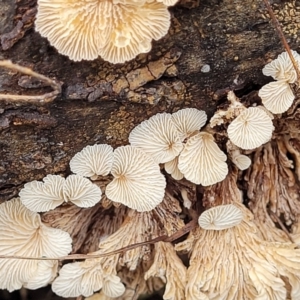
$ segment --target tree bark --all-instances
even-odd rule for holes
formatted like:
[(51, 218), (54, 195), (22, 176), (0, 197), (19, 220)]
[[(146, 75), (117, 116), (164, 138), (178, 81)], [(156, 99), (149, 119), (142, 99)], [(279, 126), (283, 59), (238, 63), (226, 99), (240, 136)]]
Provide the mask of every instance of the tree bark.
[[(100, 59), (92, 61), (74, 62), (61, 55), (43, 38), (34, 30), (33, 22), (36, 9), (36, 2), (31, 0), (0, 0), (1, 58), (11, 60), (62, 83), (62, 92), (54, 101), (45, 104), (7, 101), (0, 101), (0, 199), (3, 201), (17, 195), (23, 184), (29, 181), (41, 179), (48, 174), (67, 174), (69, 170), (68, 164), (71, 157), (86, 145), (98, 143), (108, 143), (115, 147), (128, 143), (128, 134), (135, 125), (159, 112), (172, 112), (184, 107), (194, 107), (205, 110), (211, 117), (217, 105), (225, 101), (227, 92), (232, 89), (241, 97), (252, 97), (253, 101), (259, 101), (255, 91), (269, 80), (262, 75), (261, 69), (268, 61), (284, 50), (274, 29), (266, 16), (266, 12), (262, 1), (245, 0), (201, 1), (199, 5), (194, 1), (185, 0), (170, 10), (172, 15), (172, 25), (167, 36), (153, 43), (151, 53), (139, 55), (135, 60), (123, 64), (113, 65)], [(27, 95), (43, 94), (51, 89), (17, 72), (0, 69), (0, 93)], [(297, 45), (297, 23), (298, 14), (291, 15), (292, 8), (297, 14), (300, 9), (296, 1), (280, 2), (274, 4), (278, 16), (283, 16), (281, 20), (292, 49)]]

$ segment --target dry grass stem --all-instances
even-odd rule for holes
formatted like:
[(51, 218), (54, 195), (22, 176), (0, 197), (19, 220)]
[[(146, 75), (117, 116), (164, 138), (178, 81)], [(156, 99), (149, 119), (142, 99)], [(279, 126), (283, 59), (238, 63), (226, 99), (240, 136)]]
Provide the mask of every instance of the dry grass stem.
[(49, 78), (34, 71), (29, 68), (20, 66), (20, 65), (12, 63), (10, 60), (0, 60), (0, 67), (2, 67), (17, 71), (22, 73), (36, 78), (42, 81), (51, 87), (54, 91), (41, 95), (34, 96), (26, 95), (20, 95), (0, 94), (0, 100), (6, 100), (16, 102), (21, 101), (25, 101), (29, 103), (48, 103), (53, 101), (61, 92), (61, 84), (56, 81)]

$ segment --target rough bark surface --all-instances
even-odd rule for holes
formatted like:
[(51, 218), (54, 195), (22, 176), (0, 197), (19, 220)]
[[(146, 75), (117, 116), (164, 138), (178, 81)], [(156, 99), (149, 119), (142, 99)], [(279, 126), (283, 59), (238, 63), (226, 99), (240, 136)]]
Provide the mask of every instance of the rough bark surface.
[[(262, 75), (261, 70), (268, 60), (274, 57), (283, 50), (275, 31), (266, 17), (266, 12), (261, 1), (247, 0), (200, 1), (199, 5), (194, 1), (185, 1), (171, 9), (172, 17), (172, 25), (167, 36), (153, 44), (151, 53), (140, 55), (134, 60), (122, 65), (113, 65), (104, 61), (100, 58), (94, 61), (74, 62), (59, 54), (47, 41), (34, 31), (33, 20), (36, 10), (36, 2), (31, 0), (0, 0), (0, 24), (1, 44), (0, 57), (31, 68), (40, 73), (63, 83), (62, 94), (52, 102), (44, 105), (35, 105), (24, 102), (16, 103), (0, 100), (0, 199), (4, 201), (16, 195), (25, 182), (41, 179), (48, 174), (67, 174), (68, 170), (68, 162), (74, 154), (88, 144), (101, 143), (108, 143), (114, 146), (126, 144), (130, 130), (143, 120), (159, 112), (171, 112), (184, 107), (194, 107), (204, 110), (211, 116), (217, 105), (224, 101), (227, 90), (232, 89), (240, 96), (247, 95), (269, 80)], [(0, 69), (0, 93), (41, 95), (49, 89), (26, 79), (23, 74)], [(275, 6), (279, 15), (283, 12), (281, 20), (292, 47), (296, 50), (298, 12), (297, 1), (287, 1), (293, 7), (287, 10), (287, 3), (279, 1)], [(292, 17), (290, 11), (293, 8), (296, 13)], [(290, 30), (289, 23), (294, 25)]]

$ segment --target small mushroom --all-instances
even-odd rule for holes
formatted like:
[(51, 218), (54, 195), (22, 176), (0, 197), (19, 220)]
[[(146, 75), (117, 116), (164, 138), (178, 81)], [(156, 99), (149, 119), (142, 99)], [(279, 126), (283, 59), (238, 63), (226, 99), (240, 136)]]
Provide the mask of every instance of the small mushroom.
[(152, 157), (158, 163), (165, 163), (170, 161), (176, 157), (180, 153), (183, 148), (179, 133), (174, 123), (173, 123), (171, 114), (164, 113), (160, 114), (157, 114), (146, 120), (134, 128), (131, 132), (129, 136), (129, 141), (132, 146), (139, 148)]
[(98, 144), (91, 146), (87, 146), (84, 148), (73, 157), (70, 162), (70, 168), (73, 173), (78, 174), (85, 177), (90, 177), (92, 180), (97, 179), (98, 175), (105, 176), (109, 174), (110, 172), (113, 160), (113, 149), (111, 146), (104, 144)]
[(228, 154), (233, 163), (234, 163), (239, 170), (245, 170), (249, 168), (251, 164), (251, 160), (248, 156), (241, 154), (240, 149), (236, 146), (229, 140), (228, 140), (226, 144)]
[(250, 107), (243, 111), (237, 118), (232, 121), (227, 130), (229, 139), (237, 146), (243, 149), (248, 150), (254, 149), (269, 141), (271, 139), (274, 128), (272, 121), (270, 117), (265, 111), (260, 108), (256, 107)]
[[(274, 60), (265, 66), (262, 71), (265, 76), (271, 76), (276, 80), (284, 80), (289, 83), (294, 83), (297, 79), (297, 74), (295, 70), (291, 60), (287, 52), (284, 52), (279, 55), (277, 59)], [(300, 66), (300, 55), (295, 51), (291, 51), (293, 56), (295, 59), (296, 63)]]
[(172, 120), (174, 123), (180, 135), (181, 141), (183, 141), (196, 131), (200, 130), (205, 124), (207, 120), (207, 116), (205, 111), (203, 111), (193, 108), (185, 108), (187, 109), (182, 109), (177, 112), (172, 114)]
[(181, 172), (178, 167), (178, 162), (179, 156), (177, 156), (172, 160), (170, 161), (165, 163), (164, 165), (165, 171), (169, 174), (176, 180), (181, 180), (184, 176)]
[(26, 207), (32, 211), (39, 212), (44, 212), (55, 208), (65, 202), (71, 201), (78, 206), (83, 207), (91, 207), (101, 200), (101, 189), (96, 185), (92, 183), (87, 179), (78, 175), (71, 175), (66, 179), (58, 175), (48, 175), (42, 180), (45, 182), (33, 181), (25, 184), (23, 189), (19, 193), (21, 201)]
[(165, 177), (161, 174), (159, 166), (154, 160), (140, 149), (130, 146), (123, 146), (118, 148), (114, 152), (114, 160), (111, 173), (114, 177), (113, 181), (107, 185), (105, 193), (110, 200), (121, 203), (129, 207), (138, 211), (150, 211), (163, 201), (166, 184)]
[(221, 181), (225, 178), (228, 172), (228, 167), (226, 163), (227, 158), (225, 154), (219, 148), (211, 134), (205, 132), (201, 132), (188, 139), (186, 144), (182, 152), (180, 153), (178, 166), (179, 170), (183, 173), (185, 178), (192, 182), (196, 184), (201, 184), (205, 186), (211, 185)]
[(264, 106), (271, 112), (275, 114), (283, 113), (288, 110), (291, 106), (295, 98), (295, 96), (288, 82), (284, 80), (276, 81), (265, 85), (260, 89), (258, 94), (261, 99)]
[(207, 230), (222, 230), (230, 228), (235, 226), (239, 224), (243, 219), (243, 213), (239, 208), (232, 204), (225, 205), (220, 205), (209, 209), (202, 213), (199, 218), (198, 221), (200, 227)]
[(48, 175), (43, 178), (43, 182), (39, 181), (33, 181), (25, 184), (23, 190), (22, 188), (19, 194), (22, 203), (29, 209), (36, 212), (41, 212), (48, 211), (55, 208), (60, 205), (64, 202), (63, 187), (65, 182), (64, 178), (58, 175)]

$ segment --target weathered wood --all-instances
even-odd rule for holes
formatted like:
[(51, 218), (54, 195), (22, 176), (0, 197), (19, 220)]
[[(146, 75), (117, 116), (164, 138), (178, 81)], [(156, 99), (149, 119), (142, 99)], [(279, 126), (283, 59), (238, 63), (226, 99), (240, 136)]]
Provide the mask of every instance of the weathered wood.
[[(54, 48), (32, 28), (33, 12), (35, 12), (35, 1), (15, 1), (0, 0), (0, 25), (2, 46), (0, 56), (64, 83), (62, 94), (52, 103), (41, 105), (0, 101), (0, 200), (6, 200), (17, 194), (23, 183), (36, 179), (40, 179), (49, 174), (65, 174), (69, 172), (68, 162), (74, 154), (88, 144), (101, 143), (108, 143), (114, 146), (126, 144), (130, 130), (141, 121), (158, 112), (171, 112), (183, 107), (195, 107), (206, 111), (210, 117), (217, 105), (223, 101), (228, 90), (233, 89), (240, 96), (244, 96), (270, 80), (262, 75), (261, 70), (265, 63), (283, 50), (275, 31), (269, 21), (263, 14), (266, 14), (262, 1), (248, 0), (201, 1), (200, 5), (189, 9), (181, 4), (172, 9), (172, 26), (166, 37), (154, 43), (151, 53), (138, 56), (135, 60), (121, 65), (113, 65), (100, 59), (94, 61), (72, 62), (68, 58), (58, 54)], [(47, 87), (30, 81), (22, 74), (0, 69), (0, 93), (37, 95), (50, 91)], [(284, 30), (294, 50), (297, 44), (294, 26), (289, 33), (288, 24), (298, 24), (298, 15), (291, 16), (286, 10), (287, 3), (278, 1), (279, 14), (283, 11)], [(289, 1), (297, 13), (297, 1)]]

